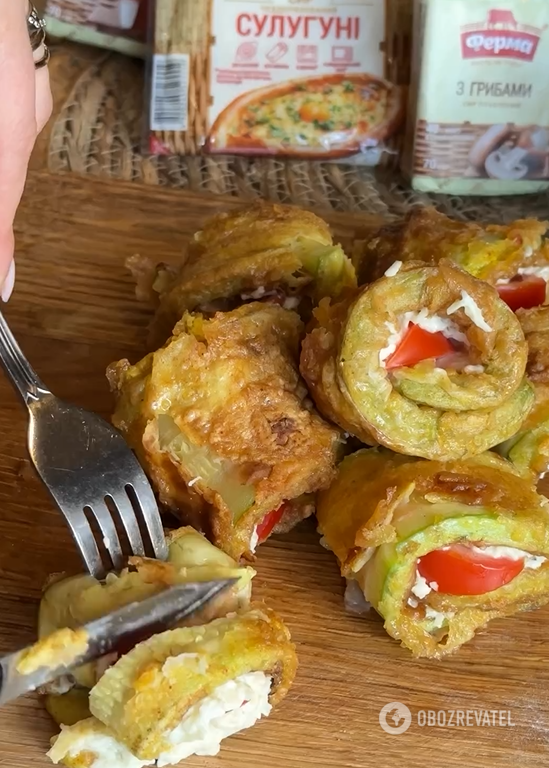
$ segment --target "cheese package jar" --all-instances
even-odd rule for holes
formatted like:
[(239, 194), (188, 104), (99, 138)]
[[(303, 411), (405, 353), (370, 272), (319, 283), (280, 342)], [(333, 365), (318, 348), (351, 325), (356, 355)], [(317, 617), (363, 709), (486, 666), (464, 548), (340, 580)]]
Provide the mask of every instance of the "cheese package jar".
[(45, 7), (45, 18), (48, 32), (53, 38), (67, 39), (86, 44), (116, 51), (132, 56), (145, 58), (147, 49), (146, 45), (148, 21), (148, 0), (47, 0)]
[(148, 149), (154, 154), (236, 154), (350, 160), (373, 166), (397, 154), (398, 138), (404, 122), (405, 88), (410, 64), (395, 54), (410, 47), (412, 6), (408, 0), (355, 0), (351, 3), (328, 0), (281, 0), (272, 6), (252, 0), (157, 0), (154, 27), (154, 47), (150, 76)]
[(502, 0), (496, 4), (491, 0), (415, 0), (413, 65), (406, 147), (403, 159), (403, 170), (417, 191), (455, 194), (498, 195), (536, 192), (549, 187), (549, 2), (545, 0)]

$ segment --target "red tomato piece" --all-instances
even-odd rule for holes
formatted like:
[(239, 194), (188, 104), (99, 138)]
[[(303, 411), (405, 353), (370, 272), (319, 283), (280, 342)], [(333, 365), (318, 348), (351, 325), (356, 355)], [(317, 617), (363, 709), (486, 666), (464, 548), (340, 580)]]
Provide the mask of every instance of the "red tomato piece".
[(528, 277), (522, 280), (514, 281), (507, 284), (496, 286), (499, 295), (512, 310), (525, 309), (543, 305), (546, 299), (546, 281), (539, 277)]
[(481, 595), (499, 588), (509, 583), (523, 570), (524, 560), (515, 560), (505, 557), (495, 557), (477, 552), (464, 545), (456, 544), (448, 548), (435, 550), (420, 558), (417, 565), (419, 574), (429, 583), (435, 582), (438, 586), (437, 591), (441, 593), (455, 595)]
[(386, 369), (392, 369), (405, 366), (412, 366), (425, 359), (441, 357), (454, 351), (452, 344), (441, 332), (431, 333), (417, 325), (411, 324), (406, 331), (397, 348), (386, 361)]
[(269, 536), (274, 528), (282, 518), (286, 506), (284, 503), (277, 509), (272, 511), (265, 516), (262, 521), (257, 527), (257, 531), (258, 540), (260, 543), (266, 540)]

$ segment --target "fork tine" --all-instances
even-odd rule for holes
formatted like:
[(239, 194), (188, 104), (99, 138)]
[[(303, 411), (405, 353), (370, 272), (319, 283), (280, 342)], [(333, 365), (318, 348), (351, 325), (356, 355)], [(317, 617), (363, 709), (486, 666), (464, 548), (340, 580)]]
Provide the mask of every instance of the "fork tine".
[(154, 554), (157, 559), (163, 560), (167, 560), (167, 545), (161, 519), (158, 510), (158, 506), (150, 485), (148, 481), (140, 468), (139, 476), (134, 477), (133, 481), (126, 484), (126, 490), (131, 501), (139, 509), (149, 535)]
[(93, 506), (89, 507), (94, 515), (100, 528), (103, 537), (103, 541), (105, 548), (109, 554), (115, 571), (120, 571), (124, 566), (124, 557), (117, 531), (110, 512), (104, 501), (99, 501)]
[(104, 578), (105, 573), (104, 566), (89, 522), (82, 509), (72, 509), (70, 513), (70, 520), (61, 507), (61, 510), (67, 520), (72, 535), (78, 547), (80, 553), (88, 571), (93, 576), (98, 579)]
[(114, 496), (110, 495), (109, 497), (118, 510), (119, 516), (127, 536), (132, 555), (145, 556), (145, 549), (135, 512), (125, 491)]

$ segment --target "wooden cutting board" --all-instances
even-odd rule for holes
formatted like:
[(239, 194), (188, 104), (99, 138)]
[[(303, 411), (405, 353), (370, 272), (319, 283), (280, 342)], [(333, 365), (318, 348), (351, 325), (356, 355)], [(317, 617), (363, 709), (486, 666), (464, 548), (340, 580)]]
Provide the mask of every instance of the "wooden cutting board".
[[(286, 620), (298, 645), (300, 669), (292, 692), (270, 718), (243, 734), (228, 740), (217, 758), (190, 758), (185, 765), (213, 768), (361, 768), (365, 767), (448, 768), (534, 767), (546, 765), (549, 745), (549, 609), (497, 622), (451, 658), (440, 662), (416, 661), (385, 633), (375, 614), (365, 619), (347, 616), (343, 609), (343, 587), (334, 558), (319, 546), (312, 522), (286, 536), (273, 539), (259, 549), (254, 595), (266, 599)], [(179, 192), (32, 172), (17, 223), (18, 258), (16, 291), (5, 312), (18, 340), (43, 380), (59, 395), (108, 417), (112, 404), (103, 373), (109, 362), (127, 356), (134, 360), (141, 356), (149, 310), (135, 300), (132, 281), (123, 266), (124, 259), (135, 252), (162, 260), (175, 260), (182, 244), (210, 214), (236, 204), (235, 199), (206, 198)], [(63, 521), (29, 466), (25, 449), (26, 414), (7, 382), (0, 374), (0, 653), (13, 650), (35, 639), (36, 613), (42, 585), (52, 571), (79, 571), (79, 561)], [(0, 710), (0, 766), (11, 768), (45, 768), (49, 763), (44, 756), (55, 727), (33, 694)], [(484, 710), (503, 711), (514, 726), (484, 725), (433, 727), (422, 725), (426, 710), (440, 711), (439, 722), (453, 710), (470, 710), (469, 721), (486, 720)], [(412, 711), (410, 729), (399, 735), (388, 734), (379, 726), (380, 709), (391, 702), (402, 702)], [(350, 237), (359, 229), (375, 222), (373, 218), (339, 215), (329, 218), (339, 237)]]

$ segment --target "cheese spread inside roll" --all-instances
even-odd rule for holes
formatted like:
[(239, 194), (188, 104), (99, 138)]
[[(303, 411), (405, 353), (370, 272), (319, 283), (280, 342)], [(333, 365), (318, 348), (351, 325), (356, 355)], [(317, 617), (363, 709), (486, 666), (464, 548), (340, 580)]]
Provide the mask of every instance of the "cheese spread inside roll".
[(315, 323), (302, 346), (301, 370), (320, 413), (369, 445), (378, 443), (399, 452), (424, 458), (445, 460), (477, 455), (516, 433), (533, 404), (534, 394), (525, 377), (527, 346), (519, 320), (490, 285), (471, 276), (450, 262), (445, 260), (435, 267), (408, 262), (363, 289), (354, 297), (332, 305), (325, 301), (315, 312)]
[[(285, 503), (311, 493), (331, 482), (341, 442), (339, 431), (325, 423), (312, 408), (297, 367), (302, 324), (297, 314), (278, 306), (253, 303), (207, 320), (200, 315), (186, 315), (175, 329), (175, 334), (164, 347), (133, 366), (125, 360), (111, 366), (107, 375), (119, 398), (113, 420), (134, 448), (151, 479), (161, 502), (184, 521), (199, 529), (233, 557), (252, 556), (257, 544), (266, 539), (285, 512)], [(311, 505), (292, 506), (292, 519), (295, 524), (298, 513), (310, 514)]]
[(456, 650), (491, 620), (549, 603), (549, 502), (536, 491), (529, 473), (524, 474), (496, 454), (486, 453), (471, 459), (447, 462), (415, 460), (380, 449), (363, 449), (343, 460), (332, 488), (318, 495), (317, 516), (323, 544), (336, 554), (343, 576), (360, 587), (366, 601), (383, 617), (386, 631), (416, 656), (439, 658)]
[[(401, 224), (392, 224), (369, 234), (367, 238), (355, 242), (352, 258), (361, 284), (377, 279), (397, 260), (404, 262), (420, 260), (432, 265), (438, 264), (442, 259), (450, 259), (473, 276), (486, 281), (497, 287), (500, 294), (514, 309), (545, 303), (545, 284), (549, 278), (549, 246), (543, 237), (549, 224), (535, 219), (518, 220), (507, 225), (487, 225), (453, 220), (435, 208), (414, 208)], [(538, 287), (532, 286), (535, 277), (538, 281)], [(531, 303), (535, 296), (542, 299)]]
[(190, 755), (216, 755), (223, 739), (253, 725), (286, 695), (295, 675), (297, 660), (287, 629), (275, 613), (261, 606), (242, 613), (214, 621), (205, 626), (172, 630), (158, 635), (138, 645), (106, 672), (90, 694), (90, 707), (93, 717), (62, 730), (48, 754), (54, 763), (62, 762), (70, 768), (136, 768), (154, 764), (159, 767), (176, 764)]
[[(187, 258), (179, 270), (160, 267), (152, 277), (153, 293), (157, 296), (158, 308), (152, 331), (160, 344), (169, 336), (175, 323), (188, 311), (198, 311), (206, 315), (231, 310), (245, 303), (256, 300), (279, 304), (289, 309), (296, 309), (308, 317), (313, 305), (325, 296), (338, 297), (345, 288), (357, 286), (354, 268), (340, 246), (334, 244), (328, 225), (313, 213), (294, 207), (260, 203), (240, 210), (220, 214), (206, 222), (202, 230), (196, 233), (188, 248)], [(141, 266), (134, 260), (128, 265), (139, 273)]]

